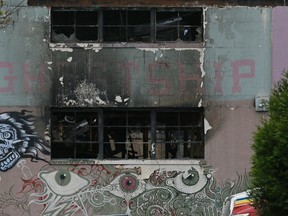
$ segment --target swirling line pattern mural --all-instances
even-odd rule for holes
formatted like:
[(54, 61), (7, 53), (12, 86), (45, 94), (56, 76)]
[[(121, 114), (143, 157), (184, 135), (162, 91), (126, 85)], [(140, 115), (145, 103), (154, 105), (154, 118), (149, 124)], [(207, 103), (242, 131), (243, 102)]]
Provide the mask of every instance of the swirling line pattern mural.
[(34, 124), (35, 116), (25, 114), (29, 111), (24, 110), (21, 112), (10, 112), (0, 113), (0, 171), (4, 172), (12, 168), (17, 162), (21, 158), (29, 157), (33, 160), (40, 160), (47, 161), (39, 155), (40, 152), (46, 155), (50, 155), (50, 148), (40, 136), (36, 133)]
[(239, 178), (237, 183), (228, 180), (224, 186), (217, 186), (212, 174), (212, 170), (207, 167), (203, 167), (199, 165), (195, 165), (185, 172), (173, 171), (170, 172), (155, 170), (148, 179), (141, 179), (139, 175), (139, 168), (119, 170), (112, 166), (91, 165), (90, 168), (75, 165), (77, 166), (59, 168), (51, 170), (44, 170), (39, 173), (38, 178), (42, 185), (42, 190), (32, 194), (32, 200), (30, 203), (45, 205), (42, 215), (114, 215), (120, 214), (136, 216), (145, 215), (169, 215), (173, 216), (184, 215), (199, 215), (212, 216), (221, 215), (222, 207), (224, 199), (232, 193), (243, 190), (245, 185), (246, 180)]

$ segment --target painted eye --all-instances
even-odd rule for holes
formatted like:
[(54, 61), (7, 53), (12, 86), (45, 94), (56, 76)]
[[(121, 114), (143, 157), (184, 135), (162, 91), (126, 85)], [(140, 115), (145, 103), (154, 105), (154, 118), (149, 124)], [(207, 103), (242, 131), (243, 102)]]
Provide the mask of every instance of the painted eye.
[(184, 184), (188, 186), (192, 186), (197, 184), (199, 180), (199, 174), (196, 169), (192, 167), (188, 172), (188, 175), (185, 179), (183, 175), (182, 177), (182, 180)]
[(123, 192), (129, 193), (134, 192), (137, 188), (139, 183), (135, 176), (133, 175), (128, 174), (123, 176), (122, 176), (120, 180), (120, 186)]
[(110, 193), (116, 196), (123, 198), (128, 198), (130, 199), (137, 196), (142, 193), (145, 189), (145, 183), (143, 180), (139, 180), (136, 175), (130, 173), (128, 174), (123, 174), (115, 178), (115, 179), (109, 184), (114, 186), (113, 190), (110, 191)]
[(11, 139), (13, 137), (13, 133), (8, 131), (4, 131), (6, 132), (2, 132), (1, 137), (4, 139)]
[(58, 171), (47, 172), (43, 172), (39, 174), (39, 176), (47, 185), (54, 193), (63, 196), (69, 196), (74, 194), (78, 192), (86, 187), (90, 184), (89, 180), (81, 177), (76, 174), (71, 172), (67, 170), (56, 170)]
[(1, 124), (0, 127), (0, 139), (5, 140), (7, 140), (16, 139), (16, 132), (15, 128), (14, 128), (9, 125), (5, 124)]

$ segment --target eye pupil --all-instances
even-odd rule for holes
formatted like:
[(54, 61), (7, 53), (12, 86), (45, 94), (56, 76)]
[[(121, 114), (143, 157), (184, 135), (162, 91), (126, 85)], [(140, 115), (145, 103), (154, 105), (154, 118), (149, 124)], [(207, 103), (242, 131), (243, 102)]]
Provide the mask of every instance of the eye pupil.
[(132, 183), (131, 179), (130, 181), (129, 179), (126, 183), (127, 186), (130, 186)]
[(60, 174), (60, 179), (63, 180), (66, 178), (66, 174), (62, 174), (61, 176)]

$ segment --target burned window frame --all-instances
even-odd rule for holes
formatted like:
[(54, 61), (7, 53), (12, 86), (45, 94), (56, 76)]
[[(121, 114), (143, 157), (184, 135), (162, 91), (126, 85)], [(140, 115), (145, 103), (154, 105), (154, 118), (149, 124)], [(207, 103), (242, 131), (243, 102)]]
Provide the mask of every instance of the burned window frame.
[[(67, 108), (51, 107), (51, 160), (61, 160), (65, 159), (83, 160), (87, 159), (91, 160), (136, 159), (146, 160), (155, 159), (204, 159), (204, 110), (202, 107), (198, 108), (102, 108), (89, 108), (71, 107)], [(121, 135), (124, 130), (124, 136), (117, 138), (116, 134)], [(194, 134), (199, 137), (193, 138)], [(90, 138), (83, 139), (85, 136)], [(178, 148), (175, 152), (175, 147)]]
[[(56, 8), (51, 7), (51, 43), (102, 43), (106, 44), (113, 43), (163, 43), (167, 42), (182, 43), (190, 43), (194, 44), (203, 42), (204, 29), (203, 26), (203, 8), (199, 7), (187, 8)], [(97, 23), (92, 21), (94, 19), (87, 19), (85, 24), (84, 16), (85, 12), (90, 13), (95, 15), (97, 12)], [(87, 34), (90, 30), (96, 39), (90, 38), (85, 32), (80, 34), (78, 30), (76, 30), (81, 28), (85, 29)], [(65, 16), (65, 13), (69, 14), (69, 13), (73, 14), (73, 21), (67, 20), (70, 16)], [(77, 13), (83, 13), (83, 20), (78, 20)], [(108, 17), (115, 16), (115, 19), (105, 19), (107, 13)], [(63, 19), (57, 18), (57, 15), (61, 15), (63, 12)], [(69, 28), (75, 32), (69, 33), (68, 27)], [(141, 16), (136, 16), (134, 15), (141, 12)], [(177, 17), (170, 16), (167, 14), (172, 14)], [(68, 23), (60, 23), (64, 20)], [(173, 34), (173, 38), (169, 38), (171, 34)], [(83, 39), (77, 39), (77, 35)], [(184, 16), (188, 17), (192, 19), (186, 19)], [(150, 20), (148, 24), (148, 16)], [(61, 28), (63, 28), (63, 32), (61, 32)], [(94, 27), (96, 31), (92, 31)], [(133, 19), (130, 17), (136, 17)], [(158, 31), (160, 28), (162, 31)]]

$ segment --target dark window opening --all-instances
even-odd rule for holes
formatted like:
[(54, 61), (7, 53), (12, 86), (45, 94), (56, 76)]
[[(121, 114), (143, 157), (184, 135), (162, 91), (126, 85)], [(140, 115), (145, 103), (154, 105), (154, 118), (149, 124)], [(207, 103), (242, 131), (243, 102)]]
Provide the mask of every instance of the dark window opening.
[(52, 111), (51, 126), (51, 137), (53, 138), (52, 145), (51, 150), (52, 148), (51, 157), (54, 158), (63, 158), (64, 155), (66, 159), (67, 158), (97, 158), (99, 153), (98, 128), (98, 112), (89, 112), (88, 116), (86, 112), (71, 111), (70, 110), (58, 112), (56, 116)]
[(171, 9), (163, 10), (151, 9), (149, 10), (128, 8), (110, 9), (105, 8), (103, 9), (52, 8), (51, 13), (51, 34), (52, 42), (166, 42), (176, 42), (180, 41), (189, 42), (202, 42), (203, 38), (203, 29), (202, 8), (193, 8), (185, 10)]
[(200, 42), (202, 39), (202, 28), (201, 26), (202, 20), (201, 11), (195, 12), (178, 12), (156, 11), (156, 41), (196, 41)]
[(103, 41), (112, 42), (135, 42), (133, 41), (149, 42), (150, 38), (150, 22), (151, 24), (150, 15), (150, 11), (132, 10), (103, 10)]
[(85, 11), (71, 10), (58, 10), (56, 9), (51, 11), (51, 19), (52, 29), (51, 27), (52, 35), (52, 42), (73, 42), (98, 41), (98, 11), (89, 11), (83, 10)]
[(51, 156), (52, 159), (65, 159), (69, 158), (76, 159), (157, 159), (178, 159), (195, 158), (199, 159), (204, 158), (204, 124), (203, 108), (179, 109), (131, 109), (121, 109), (97, 108), (93, 109), (61, 108), (52, 108), (51, 112), (52, 116), (51, 135), (52, 139), (51, 146), (52, 151)]

